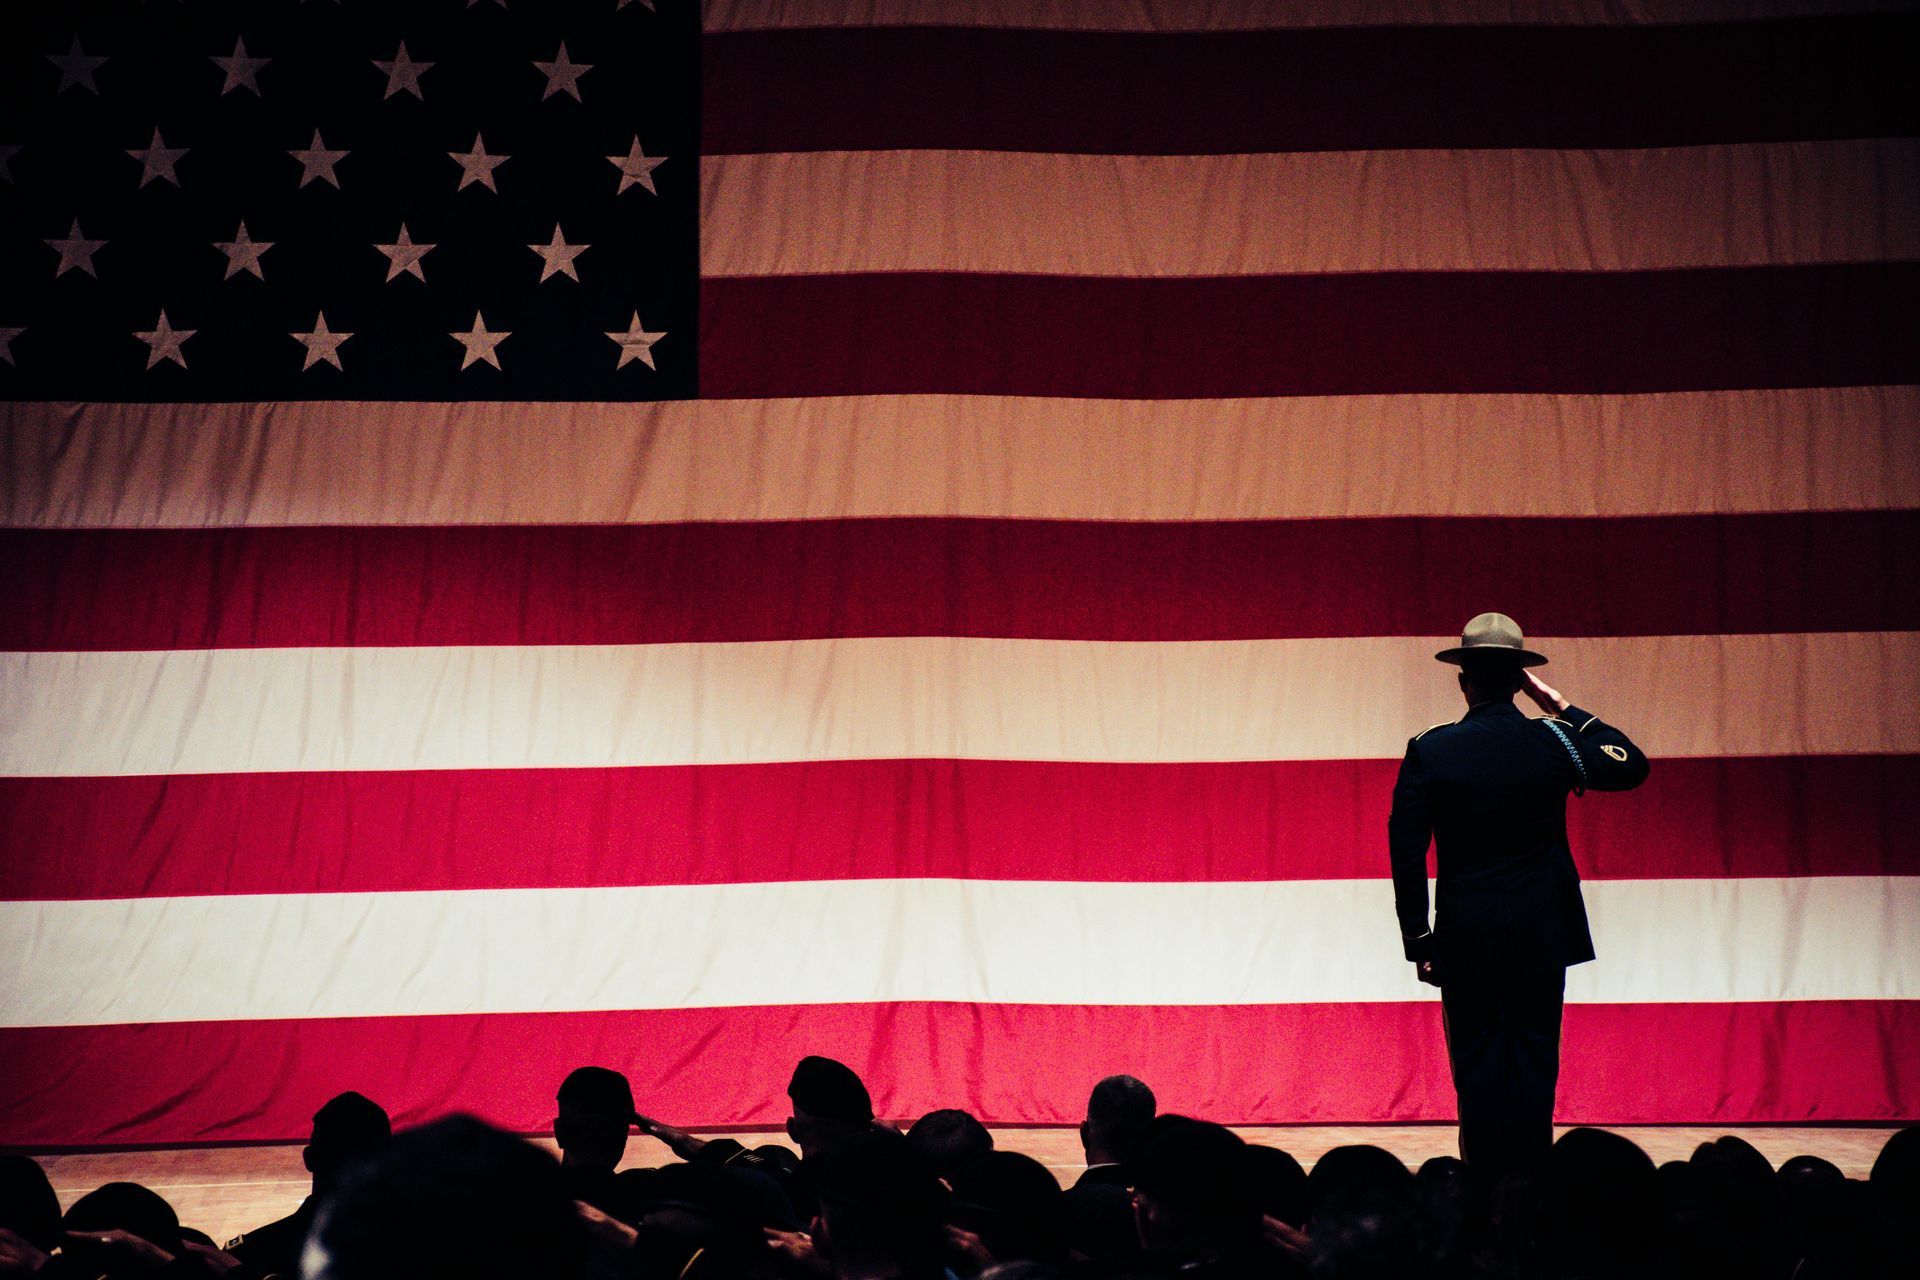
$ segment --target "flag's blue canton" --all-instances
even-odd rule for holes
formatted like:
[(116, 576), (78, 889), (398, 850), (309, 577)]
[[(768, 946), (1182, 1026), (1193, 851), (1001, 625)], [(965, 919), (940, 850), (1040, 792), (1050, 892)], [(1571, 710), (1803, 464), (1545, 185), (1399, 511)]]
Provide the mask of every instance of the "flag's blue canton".
[(696, 393), (698, 15), (691, 0), (537, 0), (194, 3), (8, 5), (0, 64), (0, 397), (103, 400), (363, 399), (367, 400), (688, 398)]

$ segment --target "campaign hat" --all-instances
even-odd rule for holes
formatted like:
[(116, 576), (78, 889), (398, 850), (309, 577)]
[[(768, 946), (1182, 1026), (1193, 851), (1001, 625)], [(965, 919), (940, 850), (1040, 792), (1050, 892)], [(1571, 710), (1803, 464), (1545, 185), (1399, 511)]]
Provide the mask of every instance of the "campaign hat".
[(1474, 617), (1463, 630), (1460, 644), (1434, 654), (1439, 661), (1456, 665), (1475, 659), (1505, 655), (1514, 659), (1524, 668), (1548, 663), (1546, 656), (1526, 647), (1521, 627), (1511, 618), (1498, 612), (1486, 612)]

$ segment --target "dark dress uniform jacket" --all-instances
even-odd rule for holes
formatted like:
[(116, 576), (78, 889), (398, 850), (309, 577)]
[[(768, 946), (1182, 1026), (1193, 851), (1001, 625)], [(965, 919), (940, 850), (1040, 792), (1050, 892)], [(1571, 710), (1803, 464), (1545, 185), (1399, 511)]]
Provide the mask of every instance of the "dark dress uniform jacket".
[[(1579, 788), (1614, 791), (1637, 787), (1649, 774), (1648, 760), (1624, 734), (1573, 706), (1556, 719), (1573, 750), (1541, 719), (1531, 718), (1509, 701), (1475, 705), (1460, 722), (1430, 729), (1409, 742), (1393, 794), (1389, 839), (1396, 907), (1408, 960), (1436, 960), (1441, 982), (1563, 967), (1594, 959), (1594, 948), (1565, 825), (1565, 798)], [(1436, 916), (1429, 935), (1426, 850), (1432, 838), (1437, 865)]]

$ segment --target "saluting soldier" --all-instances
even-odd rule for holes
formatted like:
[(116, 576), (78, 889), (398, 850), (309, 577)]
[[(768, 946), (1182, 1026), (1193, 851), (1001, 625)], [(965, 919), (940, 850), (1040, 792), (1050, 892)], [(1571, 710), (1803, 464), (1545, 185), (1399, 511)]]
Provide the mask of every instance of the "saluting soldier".
[[(1461, 669), (1457, 679), (1468, 710), (1459, 722), (1434, 726), (1410, 740), (1393, 792), (1389, 839), (1395, 901), (1406, 955), (1422, 981), (1439, 987), (1459, 1114), (1462, 1158), (1492, 1177), (1537, 1163), (1551, 1145), (1566, 967), (1596, 958), (1565, 824), (1566, 797), (1586, 790), (1623, 791), (1638, 786), (1649, 775), (1648, 761), (1625, 735), (1567, 700), (1527, 670), (1548, 660), (1525, 646), (1520, 626), (1502, 613), (1483, 613), (1468, 623), (1459, 644), (1434, 656)], [(1428, 927), (1427, 849), (1433, 843), (1437, 865), (1435, 918)], [(1527, 717), (1513, 702), (1523, 691), (1547, 716)]]

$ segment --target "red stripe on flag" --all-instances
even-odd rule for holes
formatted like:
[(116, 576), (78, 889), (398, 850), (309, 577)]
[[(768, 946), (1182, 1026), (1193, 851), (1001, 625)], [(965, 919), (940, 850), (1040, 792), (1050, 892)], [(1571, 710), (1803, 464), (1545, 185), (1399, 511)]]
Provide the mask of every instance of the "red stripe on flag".
[[(914, 273), (706, 279), (701, 286), (701, 394), (713, 397), (771, 397), (929, 392), (1142, 398), (1441, 392), (1616, 393), (1920, 382), (1920, 262), (1598, 273), (1399, 273), (1146, 279)], [(1487, 459), (1488, 484), (1510, 483)]]
[(702, 149), (707, 154), (828, 150), (953, 149), (1162, 154), (1200, 154), (1405, 148), (1599, 148), (1904, 135), (1920, 131), (1908, 51), (1920, 43), (1920, 21), (1902, 14), (1687, 26), (1597, 27), (1396, 27), (1164, 34), (917, 27), (711, 33), (703, 42)]
[[(1386, 876), (1385, 821), (1397, 761), (1328, 761), (1141, 765), (996, 761), (887, 760), (664, 768), (205, 775), (0, 780), (0, 901), (221, 894), (534, 888), (910, 877), (1078, 881), (1221, 881), (1374, 878)], [(1920, 874), (1920, 799), (1911, 755), (1661, 760), (1641, 790), (1568, 805), (1570, 837), (1584, 875), (1611, 879)]]
[(449, 526), (180, 530), (0, 531), (0, 650), (101, 650), (240, 647), (600, 644), (927, 635), (1141, 641), (1448, 634), (1489, 600), (1553, 634), (1588, 636), (1920, 629), (1920, 578), (1903, 570), (1920, 538), (1920, 511), (1613, 518), (1401, 518), (1156, 524), (913, 518), (622, 526)]
[[(407, 1125), (459, 1108), (520, 1131), (544, 1131), (553, 1114), (552, 1093), (570, 1068), (591, 1062), (627, 1072), (642, 1110), (681, 1125), (778, 1126), (788, 1114), (784, 1088), (793, 1063), (809, 1052), (841, 1058), (865, 1077), (880, 1115), (908, 1119), (937, 1107), (964, 1107), (990, 1123), (1073, 1123), (1082, 1117), (1087, 1091), (1100, 1076), (1122, 1070), (1149, 1081), (1165, 1109), (1249, 1124), (1451, 1120), (1453, 1100), (1437, 1006), (1432, 1003), (1257, 1006), (1055, 1006), (922, 1003), (0, 1029), (0, 1128), (16, 1146), (301, 1140), (318, 1105), (345, 1088), (367, 1093)], [(1908, 1045), (1920, 1037), (1920, 1002), (1835, 1001), (1790, 1003), (1571, 1005), (1566, 1009), (1558, 1119), (1592, 1124), (1907, 1121), (1920, 1114), (1920, 1057), (1859, 1051), (1862, 1045)]]

